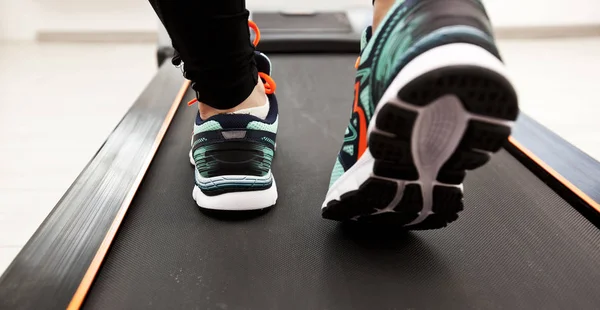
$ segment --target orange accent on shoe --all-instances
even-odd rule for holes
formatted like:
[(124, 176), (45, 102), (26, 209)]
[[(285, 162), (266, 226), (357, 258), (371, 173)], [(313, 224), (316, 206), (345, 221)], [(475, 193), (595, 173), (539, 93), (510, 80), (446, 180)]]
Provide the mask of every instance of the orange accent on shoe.
[(255, 33), (255, 38), (253, 42), (254, 47), (258, 46), (259, 43), (261, 38), (261, 34), (257, 24), (250, 20), (248, 22), (249, 26)]
[(359, 102), (360, 82), (356, 82), (355, 87), (355, 95), (353, 108), (353, 112), (357, 113), (358, 117), (359, 126), (358, 137), (358, 155), (357, 159), (360, 159), (362, 155), (363, 155), (367, 148), (367, 125), (365, 113), (363, 108), (358, 104)]
[(361, 60), (360, 56), (359, 56), (356, 61), (355, 64), (355, 69), (359, 69), (358, 68), (360, 64), (360, 60)]
[(193, 99), (188, 102), (188, 106), (192, 106), (193, 105), (197, 102), (199, 101), (197, 100), (199, 99), (195, 98)]
[(263, 81), (265, 89), (265, 93), (268, 94), (274, 94), (276, 90), (276, 86), (277, 88), (275, 81), (267, 74), (262, 72), (258, 72), (259, 76)]
[[(259, 76), (263, 81), (265, 88), (265, 93), (268, 94), (274, 94), (276, 90), (276, 84), (274, 80), (267, 74), (262, 72), (258, 72)], [(248, 22), (249, 26), (255, 33), (255, 38), (252, 44), (256, 47), (259, 43), (260, 42), (261, 34), (257, 24), (250, 20)]]
[[(276, 84), (274, 80), (267, 74), (262, 72), (258, 72), (259, 76), (263, 81), (265, 89), (265, 94), (274, 94), (276, 90)], [(255, 32), (256, 36), (252, 44), (256, 47), (259, 44), (261, 36), (260, 31), (256, 23), (250, 20), (248, 22), (250, 28)], [(191, 106), (198, 102), (198, 98), (194, 98), (188, 102), (188, 106)]]

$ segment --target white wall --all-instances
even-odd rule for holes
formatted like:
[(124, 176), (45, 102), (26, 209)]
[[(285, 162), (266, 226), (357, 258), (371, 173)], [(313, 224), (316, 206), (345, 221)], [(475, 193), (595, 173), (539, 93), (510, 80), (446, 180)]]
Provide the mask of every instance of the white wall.
[[(0, 39), (34, 39), (37, 31), (53, 32), (102, 31), (106, 32), (117, 31), (152, 32), (156, 30), (156, 22), (148, 0), (0, 0)], [(496, 27), (551, 26), (593, 24), (600, 24), (600, 0), (484, 0), (493, 21)], [(278, 0), (247, 0), (248, 7), (256, 9), (278, 10), (285, 9), (315, 10), (317, 8), (323, 10), (339, 10), (340, 8), (370, 6), (371, 0), (306, 0), (300, 1)]]
[(550, 26), (581, 25), (600, 24), (600, 0), (482, 0), (486, 4), (489, 15), (496, 27)]
[[(142, 31), (156, 28), (156, 21), (154, 16), (154, 12), (147, 0), (35, 0), (39, 6), (40, 16), (39, 29), (54, 31), (85, 30), (86, 31)], [(10, 1), (23, 1), (21, 0), (7, 0)]]
[(116, 31), (147, 32), (156, 31), (156, 20), (152, 9), (147, 0), (0, 0), (0, 39), (19, 40), (33, 40), (38, 32), (111, 32)]
[(33, 0), (0, 0), (0, 39), (19, 40), (31, 40), (35, 38), (36, 31), (38, 26), (37, 22), (38, 14), (37, 6), (33, 2)]

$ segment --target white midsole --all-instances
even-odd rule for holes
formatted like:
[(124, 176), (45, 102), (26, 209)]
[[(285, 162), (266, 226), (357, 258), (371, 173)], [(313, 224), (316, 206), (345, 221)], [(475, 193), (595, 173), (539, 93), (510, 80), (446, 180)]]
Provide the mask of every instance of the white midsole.
[(368, 137), (373, 131), (389, 136), (394, 134), (384, 132), (377, 128), (375, 121), (379, 112), (385, 106), (389, 104), (414, 112), (418, 114), (412, 135), (411, 148), (414, 163), (419, 173), (419, 181), (408, 181), (383, 178), (374, 175), (373, 168), (375, 160), (368, 149), (359, 160), (330, 187), (322, 207), (326, 207), (331, 200), (340, 200), (341, 195), (348, 192), (357, 190), (368, 178), (376, 178), (396, 182), (398, 186), (396, 196), (387, 207), (378, 213), (391, 211), (402, 198), (404, 187), (408, 184), (420, 184), (423, 195), (423, 206), (419, 216), (410, 225), (418, 224), (431, 214), (433, 201), (432, 195), (434, 186), (439, 185), (454, 187), (462, 189), (462, 185), (441, 184), (436, 179), (440, 169), (455, 151), (467, 127), (468, 122), (473, 119), (499, 125), (510, 127), (514, 122), (473, 114), (465, 110), (457, 97), (453, 95), (444, 96), (423, 107), (412, 105), (401, 101), (397, 95), (402, 88), (416, 78), (431, 71), (446, 67), (463, 65), (477, 66), (491, 70), (503, 76), (510, 82), (508, 74), (503, 64), (495, 57), (484, 49), (474, 45), (462, 43), (456, 43), (442, 46), (432, 49), (422, 54), (409, 63), (394, 79), (378, 103), (368, 130)]
[(275, 205), (278, 197), (276, 184), (274, 178), (271, 187), (267, 189), (258, 191), (253, 191), (233, 192), (222, 194), (215, 196), (207, 196), (196, 186), (194, 186), (192, 195), (198, 206), (205, 209), (229, 211), (234, 211), (255, 210), (264, 209)]

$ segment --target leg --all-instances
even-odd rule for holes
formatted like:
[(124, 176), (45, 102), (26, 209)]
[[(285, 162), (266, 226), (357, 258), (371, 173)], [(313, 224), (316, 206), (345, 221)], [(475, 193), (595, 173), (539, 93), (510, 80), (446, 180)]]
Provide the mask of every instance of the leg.
[(495, 44), (490, 23), (482, 3), (476, 0), (376, 0), (374, 18), (375, 33), (368, 28), (363, 37), (363, 50), (357, 64), (352, 119), (334, 167), (329, 191), (321, 210), (325, 218), (337, 220), (351, 220), (372, 223), (389, 224), (410, 229), (425, 229), (440, 228), (456, 220), (463, 207), (462, 183), (467, 171), (478, 168), (490, 160), (491, 155), (499, 150), (510, 134), (510, 127), (518, 114), (517, 97)]
[[(277, 190), (270, 168), (275, 149), (278, 115), (277, 102), (274, 94), (276, 85), (270, 77), (271, 63), (265, 55), (254, 50), (256, 42), (250, 42), (248, 14), (244, 0), (213, 1), (210, 5), (201, 0), (150, 0), (168, 32), (184, 66), (185, 77), (192, 81), (192, 86), (196, 93), (199, 106), (199, 111), (195, 120), (189, 161), (195, 166), (195, 184), (192, 194), (200, 208), (214, 210), (248, 210), (265, 209), (275, 204), (277, 197)], [(249, 23), (259, 33), (255, 24)]]
[(387, 14), (390, 9), (394, 4), (397, 1), (393, 0), (376, 0), (373, 4), (374, 9), (373, 10), (373, 22), (372, 26), (374, 31), (377, 30), (380, 23)]
[(173, 0), (149, 0), (168, 32), (176, 49), (184, 63), (185, 76), (193, 82), (193, 87), (197, 92), (199, 104), (199, 109), (203, 118), (208, 118), (216, 114), (233, 112), (240, 109), (245, 109), (264, 105), (266, 101), (263, 83), (259, 78), (254, 57), (254, 48), (249, 39), (248, 18), (249, 12), (245, 9), (245, 0), (217, 1), (208, 6), (202, 1)]

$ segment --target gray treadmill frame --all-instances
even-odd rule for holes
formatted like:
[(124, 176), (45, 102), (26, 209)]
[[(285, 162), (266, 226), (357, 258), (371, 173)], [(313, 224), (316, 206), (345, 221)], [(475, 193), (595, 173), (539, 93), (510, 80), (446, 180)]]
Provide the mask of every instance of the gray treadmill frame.
[[(264, 28), (258, 49), (263, 52), (268, 53), (360, 53), (360, 48), (359, 43), (363, 30), (371, 24), (372, 16), (372, 8), (358, 8), (348, 10), (336, 12), (326, 12), (333, 13), (344, 14), (350, 26), (350, 30), (346, 32), (334, 31), (330, 29), (320, 29), (316, 28), (309, 32), (301, 31), (301, 29), (273, 29), (274, 31), (270, 31)], [(158, 28), (157, 57), (159, 67), (166, 59), (170, 59), (173, 56), (174, 52), (169, 35), (163, 25), (158, 20)], [(274, 14), (290, 18), (294, 18), (294, 14), (290, 13), (274, 12), (251, 12), (249, 17), (252, 21), (254, 14)], [(254, 33), (251, 31), (251, 40), (254, 40)], [(297, 14), (297, 16), (308, 16), (305, 14)]]

